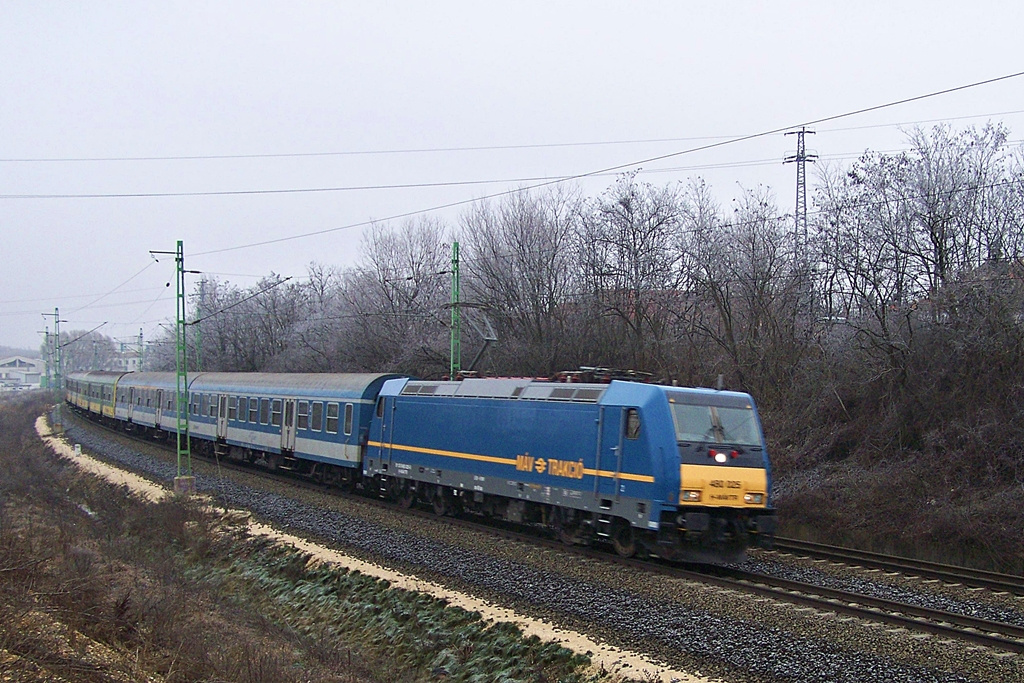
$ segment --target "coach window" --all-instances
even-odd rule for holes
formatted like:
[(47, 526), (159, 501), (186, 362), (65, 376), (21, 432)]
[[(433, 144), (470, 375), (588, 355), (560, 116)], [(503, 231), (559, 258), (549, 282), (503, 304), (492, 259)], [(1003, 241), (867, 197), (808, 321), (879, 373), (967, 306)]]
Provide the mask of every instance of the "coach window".
[(297, 429), (308, 429), (309, 423), (309, 401), (299, 401), (297, 411)]
[(228, 398), (228, 419), (230, 420), (237, 421), (237, 406), (238, 398), (233, 396)]
[(248, 399), (245, 397), (237, 397), (237, 403), (238, 407), (237, 414), (237, 420), (240, 422), (246, 422), (247, 410), (247, 405)]
[(260, 424), (264, 425), (269, 424), (270, 402), (268, 398), (261, 398), (260, 401)]
[(281, 426), (282, 410), (282, 403), (281, 399), (273, 399), (272, 404), (272, 411), (271, 424), (274, 426)]
[(631, 408), (627, 410), (626, 431), (626, 438), (633, 440), (637, 439), (639, 435), (641, 426), (640, 417), (637, 409)]
[(175, 398), (171, 398), (167, 400), (166, 410), (173, 410), (174, 408), (174, 404)]
[(335, 435), (338, 431), (339, 403), (327, 403), (327, 408), (326, 431)]
[(209, 410), (208, 417), (218, 418), (218, 401), (216, 395), (209, 395)]
[(311, 430), (318, 432), (322, 430), (323, 422), (323, 402), (314, 402), (310, 405), (312, 406), (311, 419)]
[(348, 403), (345, 407), (344, 430), (344, 435), (351, 435), (353, 428), (353, 404)]
[(258, 398), (249, 398), (248, 423), (256, 424), (258, 420)]

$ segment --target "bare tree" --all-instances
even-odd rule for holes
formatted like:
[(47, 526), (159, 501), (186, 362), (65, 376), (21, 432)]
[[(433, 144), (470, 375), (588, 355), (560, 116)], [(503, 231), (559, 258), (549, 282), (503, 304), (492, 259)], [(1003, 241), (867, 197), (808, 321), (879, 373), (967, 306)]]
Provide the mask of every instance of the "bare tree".
[(471, 302), (483, 306), (496, 323), (500, 345), (499, 367), (514, 374), (550, 374), (566, 368), (570, 360), (569, 349), (573, 341), (567, 334), (569, 318), (573, 315), (572, 296), (578, 288), (578, 276), (574, 264), (574, 248), (580, 220), (581, 200), (576, 190), (559, 188), (540, 196), (520, 192), (508, 196), (497, 206), (484, 202), (474, 205), (462, 220), (466, 270), (465, 289)]

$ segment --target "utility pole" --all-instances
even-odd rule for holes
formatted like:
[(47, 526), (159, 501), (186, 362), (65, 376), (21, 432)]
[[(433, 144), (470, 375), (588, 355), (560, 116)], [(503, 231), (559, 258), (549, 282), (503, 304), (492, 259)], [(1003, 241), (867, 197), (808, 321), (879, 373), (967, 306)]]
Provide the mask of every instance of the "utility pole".
[(45, 352), (45, 373), (46, 388), (50, 390), (52, 383), (52, 379), (51, 375), (52, 369), (53, 359), (50, 335), (49, 326), (45, 326), (45, 340), (44, 344)]
[(797, 169), (796, 198), (794, 214), (794, 250), (796, 275), (798, 279), (796, 283), (800, 299), (798, 308), (813, 319), (814, 296), (812, 291), (813, 285), (810, 279), (809, 248), (809, 240), (807, 224), (806, 183), (806, 162), (813, 163), (817, 158), (816, 154), (807, 154), (804, 135), (815, 132), (803, 126), (798, 130), (785, 133), (785, 135), (797, 135), (797, 149), (795, 154), (785, 157), (783, 163), (795, 163)]
[(144, 354), (143, 331), (141, 327), (138, 337), (138, 360), (137, 371), (142, 373), (144, 366)]
[(188, 392), (187, 367), (185, 273), (194, 271), (185, 271), (184, 263), (183, 241), (178, 239), (175, 252), (151, 251), (151, 254), (175, 254), (176, 268), (176, 370), (177, 456), (177, 475), (174, 481), (174, 489), (176, 494), (189, 495), (195, 493), (195, 479), (192, 473), (188, 411)]
[[(200, 324), (195, 324), (196, 352), (196, 372), (202, 372), (202, 333)], [(202, 309), (205, 297), (205, 277), (199, 281), (199, 296), (195, 318), (198, 323), (202, 318)]]
[(461, 329), (459, 255), (459, 242), (453, 242), (452, 249), (452, 276), (451, 309), (450, 368), (450, 379), (454, 381), (461, 370)]
[(794, 210), (796, 251), (798, 261), (806, 267), (808, 244), (806, 191), (806, 171), (805, 166), (808, 161), (812, 163), (817, 159), (817, 154), (807, 154), (805, 146), (805, 135), (816, 133), (802, 126), (799, 131), (788, 131), (785, 135), (797, 135), (797, 149), (795, 154), (785, 157), (783, 163), (796, 163), (797, 175), (795, 212)]
[(60, 323), (65, 321), (60, 320), (59, 309), (55, 307), (53, 315), (47, 313), (41, 314), (45, 317), (52, 315), (54, 319), (54, 338), (53, 347), (54, 351), (53, 374), (53, 382), (50, 388), (56, 392), (56, 406), (54, 412), (54, 429), (57, 431), (62, 431), (62, 422), (61, 405), (63, 401), (62, 353), (61, 349), (60, 328)]

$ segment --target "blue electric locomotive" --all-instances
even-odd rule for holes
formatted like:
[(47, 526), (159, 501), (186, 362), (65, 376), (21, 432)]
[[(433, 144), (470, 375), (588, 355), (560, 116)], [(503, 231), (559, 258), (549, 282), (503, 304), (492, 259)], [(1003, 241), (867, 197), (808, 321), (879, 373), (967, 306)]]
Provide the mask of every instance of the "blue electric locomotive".
[(612, 381), (608, 384), (562, 384), (524, 380), (469, 379), (457, 382), (394, 379), (384, 383), (370, 427), (370, 438), (364, 458), (364, 477), (376, 479), (405, 505), (418, 499), (430, 503), (439, 514), (455, 508), (553, 528), (566, 543), (586, 543), (596, 538), (608, 539), (619, 553), (628, 557), (639, 549), (673, 560), (716, 561), (737, 559), (751, 542), (769, 543), (776, 527), (770, 502), (770, 466), (754, 402), (747, 394)]

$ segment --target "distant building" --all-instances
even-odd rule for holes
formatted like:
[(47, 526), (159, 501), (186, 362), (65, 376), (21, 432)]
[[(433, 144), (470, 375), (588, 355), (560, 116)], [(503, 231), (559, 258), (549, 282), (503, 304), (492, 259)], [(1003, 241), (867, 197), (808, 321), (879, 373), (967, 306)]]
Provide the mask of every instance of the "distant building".
[(39, 388), (42, 384), (45, 371), (45, 361), (19, 356), (8, 357), (0, 360), (0, 387), (6, 389)]
[(125, 372), (138, 372), (142, 370), (142, 355), (138, 349), (127, 348), (123, 343), (119, 352), (115, 355), (111, 361), (112, 367), (107, 369), (111, 370)]

